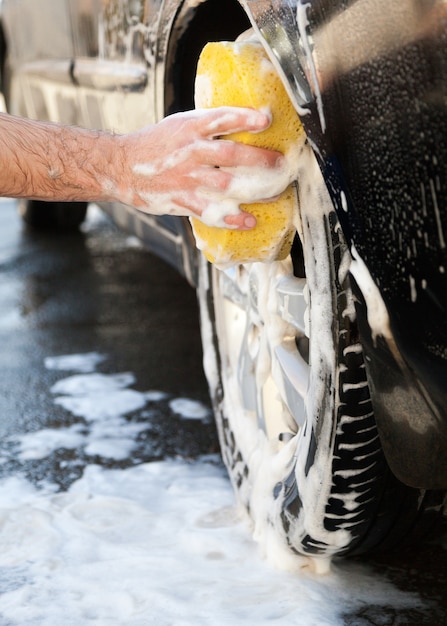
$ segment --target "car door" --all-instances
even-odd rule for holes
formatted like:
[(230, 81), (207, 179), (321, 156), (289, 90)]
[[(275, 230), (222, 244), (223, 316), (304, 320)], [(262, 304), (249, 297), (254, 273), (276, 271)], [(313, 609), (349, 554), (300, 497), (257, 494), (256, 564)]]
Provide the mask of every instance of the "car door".
[(117, 132), (129, 132), (153, 121), (153, 89), (151, 84), (152, 68), (151, 55), (147, 53), (151, 46), (150, 31), (146, 22), (147, 12), (145, 0), (68, 0), (73, 31), (74, 64), (73, 69), (73, 79), (77, 87), (82, 125), (89, 127), (110, 129)]

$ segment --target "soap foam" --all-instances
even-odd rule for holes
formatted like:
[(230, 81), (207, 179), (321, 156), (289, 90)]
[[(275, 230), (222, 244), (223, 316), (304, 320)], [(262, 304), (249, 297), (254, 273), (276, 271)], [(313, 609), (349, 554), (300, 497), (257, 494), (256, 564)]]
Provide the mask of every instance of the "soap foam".
[[(87, 464), (82, 475), (65, 492), (49, 481), (33, 484), (20, 472), (0, 480), (0, 575), (2, 590), (0, 597), (0, 622), (11, 626), (77, 626), (91, 622), (111, 626), (168, 626), (172, 624), (218, 626), (225, 624), (245, 626), (279, 623), (283, 626), (343, 626), (344, 616), (371, 606), (378, 608), (392, 606), (397, 610), (423, 606), (417, 595), (400, 591), (362, 566), (351, 563), (339, 564), (324, 576), (305, 571), (292, 573), (275, 570), (261, 558), (248, 532), (245, 519), (234, 501), (233, 491), (218, 457), (211, 454), (192, 461), (179, 458), (150, 463), (141, 463), (125, 469), (106, 469), (94, 463)], [(122, 392), (133, 376), (112, 375), (108, 378), (93, 375), (91, 384), (87, 378), (62, 377), (53, 389), (79, 397), (82, 393), (94, 406), (115, 384)], [(77, 436), (82, 435), (86, 445), (101, 450), (101, 443), (90, 430), (89, 409), (70, 432), (63, 428), (59, 445), (66, 446), (72, 434), (72, 450)], [(139, 432), (114, 419), (106, 421), (119, 458), (124, 459), (129, 440), (136, 440)], [(60, 373), (69, 361), (83, 372), (91, 362), (91, 354), (79, 355), (52, 356), (46, 363)], [(23, 435), (23, 453), (34, 436), (34, 458), (43, 460), (52, 452), (44, 431)], [(167, 394), (156, 390), (141, 393), (151, 402), (165, 402)], [(78, 453), (71, 462), (74, 469), (84, 455)], [(150, 427), (150, 417), (138, 423)], [(184, 397), (177, 407), (184, 411)], [(50, 443), (60, 450), (53, 436)]]

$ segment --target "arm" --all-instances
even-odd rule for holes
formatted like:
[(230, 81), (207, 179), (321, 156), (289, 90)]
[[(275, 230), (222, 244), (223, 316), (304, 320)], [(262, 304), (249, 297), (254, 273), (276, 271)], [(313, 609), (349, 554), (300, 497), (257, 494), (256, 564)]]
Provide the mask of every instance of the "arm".
[[(279, 153), (220, 139), (224, 135), (241, 130), (257, 132), (267, 127), (270, 121), (267, 115), (250, 109), (222, 108), (205, 111), (196, 111), (169, 116), (159, 123), (125, 136), (41, 122), (0, 114), (0, 195), (4, 196), (63, 201), (118, 201), (154, 214), (195, 215), (199, 217), (217, 202), (226, 200), (232, 189), (240, 188), (247, 172), (258, 172), (260, 168), (271, 174), (284, 163)], [(255, 221), (249, 214), (240, 211), (237, 202), (224, 218), (226, 225), (241, 228), (251, 228)], [(273, 190), (272, 196), (282, 190)], [(266, 199), (254, 197), (252, 201)]]

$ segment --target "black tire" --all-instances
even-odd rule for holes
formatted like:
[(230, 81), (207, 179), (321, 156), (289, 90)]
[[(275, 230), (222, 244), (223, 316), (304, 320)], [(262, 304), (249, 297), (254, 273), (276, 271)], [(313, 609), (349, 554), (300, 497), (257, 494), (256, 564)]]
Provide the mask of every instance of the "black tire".
[(349, 279), (349, 253), (312, 152), (306, 146), (305, 171), (300, 173), (301, 222), (296, 226), (299, 233), (289, 259), (269, 265), (257, 263), (220, 270), (203, 262), (200, 271), (199, 295), (205, 367), (215, 412), (223, 457), (239, 500), (247, 510), (253, 523), (255, 537), (262, 542), (271, 559), (281, 562), (297, 554), (325, 557), (362, 554), (395, 548), (404, 540), (430, 529), (441, 516), (444, 493), (422, 491), (404, 486), (391, 474), (382, 451), (373, 413)]
[(84, 220), (86, 216), (88, 206), (86, 202), (47, 202), (43, 201), (22, 199), (18, 203), (19, 214), (27, 225), (37, 230), (53, 230), (63, 232), (72, 232), (77, 230)]

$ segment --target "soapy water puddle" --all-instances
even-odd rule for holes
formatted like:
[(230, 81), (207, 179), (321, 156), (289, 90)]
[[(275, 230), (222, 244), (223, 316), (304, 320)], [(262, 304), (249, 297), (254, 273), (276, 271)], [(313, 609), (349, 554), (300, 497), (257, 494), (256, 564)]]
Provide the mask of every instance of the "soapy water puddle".
[[(199, 430), (212, 420), (208, 408), (192, 399), (172, 397), (160, 390), (136, 391), (134, 376), (128, 372), (104, 375), (96, 369), (106, 356), (92, 353), (48, 358), (44, 365), (62, 375), (50, 390), (63, 415), (72, 416), (61, 425), (9, 438), (0, 448), (0, 469), (15, 465), (0, 481), (0, 626), (65, 626), (86, 624), (144, 626), (210, 626), (266, 624), (317, 626), (351, 624), (402, 624), (406, 621), (387, 621), (387, 610), (422, 613), (429, 609), (416, 594), (401, 591), (366, 566), (352, 563), (334, 563), (331, 573), (321, 576), (306, 571), (286, 572), (273, 569), (263, 559), (251, 537), (247, 521), (236, 506), (231, 485), (217, 453), (185, 458), (180, 447), (163, 459), (156, 456), (161, 417), (170, 413), (180, 423), (195, 421)], [(35, 481), (26, 473), (28, 465), (46, 464), (56, 456), (63, 480), (53, 480), (51, 472)], [(350, 620), (345, 616), (359, 614), (366, 610), (373, 621)]]

